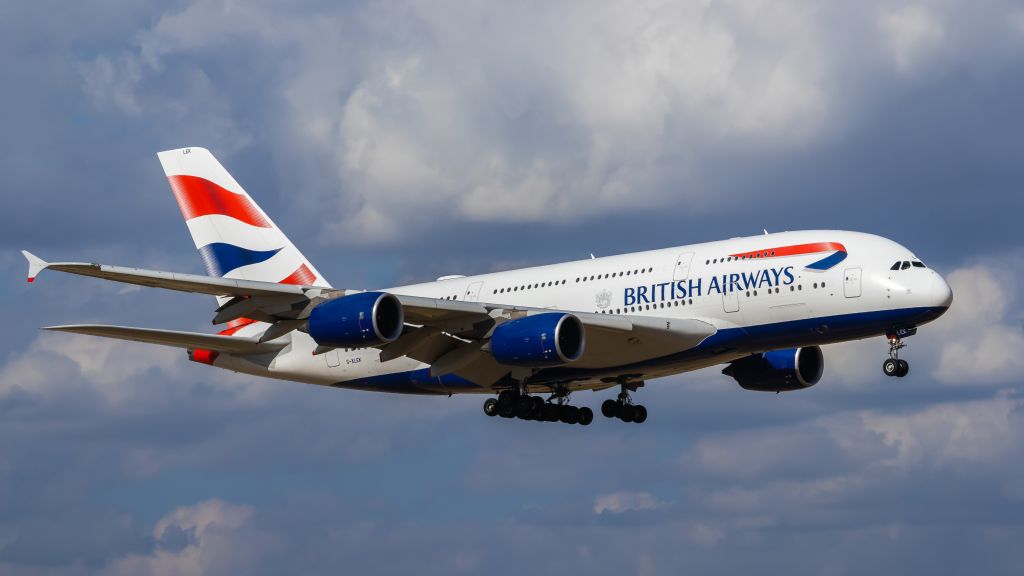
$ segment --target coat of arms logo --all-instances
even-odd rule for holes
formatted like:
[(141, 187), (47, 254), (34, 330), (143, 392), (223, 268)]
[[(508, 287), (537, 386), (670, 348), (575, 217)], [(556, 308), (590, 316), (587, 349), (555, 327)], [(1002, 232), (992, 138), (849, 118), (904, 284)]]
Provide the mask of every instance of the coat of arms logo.
[(611, 304), (611, 300), (612, 294), (609, 290), (605, 290), (596, 294), (595, 299), (596, 306), (601, 309), (608, 308)]

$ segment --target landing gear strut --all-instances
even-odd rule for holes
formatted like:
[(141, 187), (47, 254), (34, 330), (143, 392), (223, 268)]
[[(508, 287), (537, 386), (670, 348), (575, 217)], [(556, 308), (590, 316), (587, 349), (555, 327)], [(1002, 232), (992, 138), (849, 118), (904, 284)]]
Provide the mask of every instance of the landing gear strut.
[(590, 408), (573, 406), (568, 403), (569, 391), (563, 388), (557, 388), (546, 402), (539, 396), (528, 395), (524, 387), (520, 390), (505, 390), (500, 393), (497, 398), (488, 398), (483, 404), (484, 412), (489, 416), (500, 416), (506, 418), (517, 418), (523, 420), (530, 420), (550, 422), (560, 422), (571, 424), (589, 425), (593, 420), (594, 414)]
[(889, 344), (889, 357), (883, 363), (883, 372), (886, 376), (893, 377), (905, 377), (909, 372), (909, 363), (899, 358), (899, 350), (906, 346), (898, 335), (894, 334), (888, 334)]
[(634, 391), (640, 386), (622, 383), (620, 392), (616, 400), (609, 399), (604, 401), (602, 405), (602, 414), (608, 418), (617, 418), (625, 422), (643, 423), (647, 418), (648, 413), (645, 406), (637, 404), (633, 404), (629, 392), (631, 387)]

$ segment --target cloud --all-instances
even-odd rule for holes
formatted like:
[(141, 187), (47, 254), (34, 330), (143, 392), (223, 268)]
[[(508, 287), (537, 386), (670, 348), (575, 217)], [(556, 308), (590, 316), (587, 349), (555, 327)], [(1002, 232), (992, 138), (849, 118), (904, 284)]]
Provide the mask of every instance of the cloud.
[(177, 508), (159, 520), (152, 531), (158, 547), (149, 555), (133, 555), (113, 560), (100, 573), (111, 576), (124, 575), (166, 576), (226, 573), (237, 570), (251, 569), (261, 547), (266, 545), (265, 539), (251, 533), (246, 534), (247, 544), (243, 547), (238, 539), (238, 531), (251, 521), (254, 511), (251, 507), (234, 505), (220, 500), (207, 500), (194, 505)]
[(593, 507), (593, 512), (598, 515), (606, 513), (613, 514), (621, 514), (626, 512), (664, 509), (669, 505), (647, 492), (635, 492), (621, 491), (599, 496), (595, 501)]
[(932, 51), (941, 45), (945, 37), (944, 26), (926, 4), (909, 4), (883, 11), (879, 15), (879, 25), (884, 34), (894, 62), (901, 70), (908, 71), (916, 65)]
[(1024, 369), (1024, 333), (1022, 329), (1020, 304), (1016, 297), (1020, 280), (1007, 273), (1006, 263), (1020, 262), (1017, 254), (1008, 258), (1000, 265), (979, 264), (953, 271), (946, 277), (954, 292), (955, 302), (947, 314), (934, 325), (930, 335), (941, 350), (933, 376), (941, 382), (951, 385), (1005, 384), (1019, 381)]
[[(476, 222), (523, 222), (574, 219), (663, 204), (682, 194), (699, 203), (709, 199), (696, 170), (703, 140), (790, 149), (812, 143), (831, 118), (826, 41), (814, 16), (793, 3), (767, 9), (741, 2), (668, 4), (619, 2), (496, 7), (452, 6), (440, 12), (402, 3), (376, 12), (341, 8), (328, 15), (282, 10), (272, 4), (252, 4), (242, 11), (220, 0), (200, 0), (163, 17), (141, 34), (135, 50), (99, 57), (82, 64), (83, 90), (97, 102), (108, 101), (130, 115), (141, 107), (204, 117), (206, 135), (229, 154), (252, 141), (234, 118), (235, 110), (211, 85), (221, 84), (204, 70), (176, 71), (176, 60), (198, 53), (232, 53), (232, 44), (249, 46), (255, 53), (284, 52), (298, 66), (271, 67), (259, 77), (271, 84), (269, 97), (285, 102), (285, 117), (269, 124), (287, 157), (306, 155), (332, 167), (325, 176), (297, 177), (317, 192), (318, 208), (330, 207), (336, 218), (323, 231), (334, 242), (394, 242), (436, 215)], [(372, 52), (352, 41), (353, 27), (344, 20), (356, 21), (384, 50)], [(358, 71), (339, 66), (324, 54), (353, 52), (364, 58)], [(174, 102), (150, 87), (157, 79), (181, 77)], [(671, 195), (657, 182), (667, 161), (679, 180)], [(341, 27), (325, 27), (326, 18), (341, 18)]]

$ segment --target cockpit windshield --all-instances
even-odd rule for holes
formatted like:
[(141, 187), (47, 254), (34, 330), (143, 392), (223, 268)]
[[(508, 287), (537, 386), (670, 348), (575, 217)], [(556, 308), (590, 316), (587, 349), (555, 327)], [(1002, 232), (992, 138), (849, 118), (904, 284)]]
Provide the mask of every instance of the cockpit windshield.
[(890, 270), (905, 270), (911, 267), (922, 268), (926, 268), (925, 264), (919, 260), (915, 260), (911, 261), (897, 261), (891, 266)]

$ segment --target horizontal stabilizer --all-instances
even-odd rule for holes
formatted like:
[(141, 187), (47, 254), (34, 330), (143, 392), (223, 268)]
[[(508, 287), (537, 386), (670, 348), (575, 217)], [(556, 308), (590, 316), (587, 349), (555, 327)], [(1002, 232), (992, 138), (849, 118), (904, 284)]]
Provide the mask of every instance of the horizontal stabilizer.
[(277, 351), (287, 344), (268, 342), (260, 343), (257, 339), (168, 330), (102, 325), (63, 325), (43, 328), (47, 330), (89, 335), (190, 349), (204, 349), (227, 353), (250, 354)]

